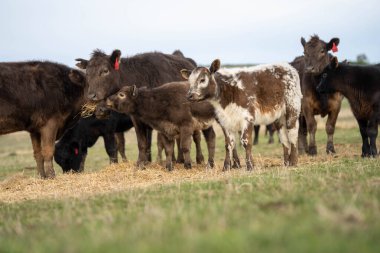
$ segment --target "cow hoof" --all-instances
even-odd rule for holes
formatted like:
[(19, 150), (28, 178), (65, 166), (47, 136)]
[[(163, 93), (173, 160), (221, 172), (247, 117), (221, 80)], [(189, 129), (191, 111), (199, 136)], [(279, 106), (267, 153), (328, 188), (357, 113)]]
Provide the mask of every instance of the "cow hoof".
[(230, 162), (224, 162), (224, 165), (222, 170), (223, 172), (228, 171), (231, 169), (231, 165)]
[(326, 149), (326, 153), (329, 154), (334, 154), (336, 153), (335, 150), (333, 143), (327, 143)]
[(47, 170), (49, 171), (45, 172), (45, 179), (54, 179), (55, 177), (55, 171), (53, 170)]
[(252, 171), (253, 169), (253, 164), (250, 162), (248, 162), (246, 166), (247, 167), (247, 171)]
[(191, 169), (192, 167), (191, 162), (185, 162), (184, 164), (184, 168), (187, 169)]
[(309, 148), (309, 152), (307, 153), (311, 156), (313, 156), (317, 155), (317, 147), (315, 146), (310, 146)]
[(171, 162), (170, 164), (168, 164), (167, 163), (166, 168), (169, 172), (173, 170), (173, 166)]
[(203, 154), (202, 156), (196, 157), (196, 160), (197, 164), (203, 164), (204, 163), (204, 159)]
[(209, 159), (207, 166), (207, 169), (213, 169), (214, 167), (214, 161), (210, 161)]

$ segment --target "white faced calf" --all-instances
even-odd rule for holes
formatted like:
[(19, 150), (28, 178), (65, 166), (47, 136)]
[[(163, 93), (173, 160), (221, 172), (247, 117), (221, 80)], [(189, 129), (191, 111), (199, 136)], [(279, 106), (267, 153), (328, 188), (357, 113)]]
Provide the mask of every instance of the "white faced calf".
[(246, 160), (247, 170), (252, 170), (253, 166), (253, 161), (251, 152), (252, 144), (252, 131), (254, 125), (274, 123), (279, 130), (280, 140), (283, 145), (284, 153), (284, 161), (285, 165), (297, 165), (297, 150), (296, 146), (298, 135), (298, 118), (301, 108), (301, 93), (299, 76), (296, 70), (288, 64), (262, 65), (253, 67), (238, 69), (220, 69), (220, 60), (214, 60), (209, 69), (204, 67), (199, 67), (193, 70), (181, 70), (182, 76), (190, 81), (190, 89), (187, 96), (188, 100), (193, 101), (209, 100), (215, 109), (217, 120), (221, 126), (225, 135), (226, 145), (226, 156), (224, 164), (224, 170), (230, 169), (232, 151), (235, 145), (235, 136), (240, 130), (241, 134), (240, 139), (246, 151)]

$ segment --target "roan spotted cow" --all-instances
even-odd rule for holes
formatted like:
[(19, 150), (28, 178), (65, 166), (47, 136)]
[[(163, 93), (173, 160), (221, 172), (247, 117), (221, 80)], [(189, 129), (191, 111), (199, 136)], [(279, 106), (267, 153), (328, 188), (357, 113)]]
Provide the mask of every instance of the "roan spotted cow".
[(81, 107), (85, 102), (86, 85), (85, 77), (81, 72), (60, 64), (50, 62), (32, 61), (30, 62), (0, 63), (0, 134), (6, 134), (24, 130), (29, 132), (31, 139), (38, 171), (42, 178), (53, 178), (55, 174), (53, 167), (54, 142), (61, 137), (64, 131), (73, 125), (80, 118), (79, 114)]
[(184, 78), (189, 80), (190, 84), (190, 88), (187, 96), (189, 101), (193, 102), (206, 100), (212, 104), (215, 110), (216, 118), (222, 128), (225, 135), (226, 143), (226, 155), (224, 163), (224, 171), (231, 168), (232, 151), (235, 146), (235, 134), (240, 131), (242, 132), (240, 139), (246, 151), (246, 162), (247, 170), (253, 170), (253, 161), (251, 152), (252, 144), (252, 132), (254, 124), (269, 124), (274, 122), (279, 131), (280, 140), (283, 145), (285, 165), (297, 165), (297, 157), (298, 118), (301, 110), (301, 99), (302, 97), (299, 78), (297, 71), (287, 63), (271, 65), (264, 65), (246, 68), (238, 70), (220, 69), (220, 62), (218, 59), (213, 61), (210, 68), (202, 67), (195, 68), (194, 70), (182, 70), (181, 72)]

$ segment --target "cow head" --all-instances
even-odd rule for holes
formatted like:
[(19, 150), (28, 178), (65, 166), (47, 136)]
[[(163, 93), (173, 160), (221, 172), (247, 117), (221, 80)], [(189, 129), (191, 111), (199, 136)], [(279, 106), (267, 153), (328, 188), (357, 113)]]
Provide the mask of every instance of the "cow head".
[(56, 161), (56, 162), (62, 169), (64, 173), (70, 172), (72, 170), (75, 172), (80, 172), (82, 168), (80, 168), (83, 158), (84, 154), (79, 143), (73, 139), (68, 138), (64, 138), (68, 135), (65, 135), (55, 146), (54, 160)]
[(335, 89), (332, 88), (333, 82), (336, 80), (332, 77), (334, 76), (334, 72), (336, 72), (338, 68), (338, 61), (337, 57), (333, 57), (330, 62), (330, 64), (326, 67), (325, 68), (321, 74), (319, 83), (316, 88), (317, 91), (321, 93), (330, 93), (335, 92)]
[(107, 98), (106, 103), (106, 107), (121, 113), (130, 114), (134, 112), (135, 110), (135, 100), (138, 96), (138, 88), (134, 85), (130, 86), (125, 86), (122, 88), (115, 94)]
[(110, 56), (106, 54), (99, 50), (95, 50), (92, 55), (91, 60), (86, 60), (79, 58), (75, 60), (79, 62), (75, 65), (78, 67), (86, 70), (86, 79), (88, 86), (88, 91), (87, 96), (89, 100), (95, 101), (99, 101), (104, 99), (118, 90), (120, 86), (120, 71), (119, 69), (121, 62), (120, 60), (121, 54), (120, 50), (114, 50)]
[(189, 91), (186, 98), (190, 101), (199, 101), (215, 97), (217, 92), (217, 87), (216, 82), (214, 76), (215, 72), (220, 68), (220, 60), (216, 59), (211, 64), (210, 68), (202, 67), (198, 67), (193, 70), (181, 70), (182, 77), (190, 82), (190, 87)]
[(336, 51), (339, 43), (339, 38), (333, 38), (327, 43), (322, 40), (316, 35), (313, 35), (307, 43), (303, 37), (301, 39), (301, 43), (304, 49), (305, 65), (305, 70), (307, 73), (320, 74), (323, 70), (330, 62), (330, 58), (329, 51), (331, 50)]

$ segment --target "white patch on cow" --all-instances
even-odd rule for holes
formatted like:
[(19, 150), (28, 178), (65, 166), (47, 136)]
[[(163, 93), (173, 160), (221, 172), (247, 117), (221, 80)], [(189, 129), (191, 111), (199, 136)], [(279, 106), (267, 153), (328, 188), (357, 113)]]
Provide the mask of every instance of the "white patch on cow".
[(296, 146), (298, 141), (298, 131), (299, 127), (298, 120), (296, 122), (296, 127), (291, 129), (288, 129), (288, 134), (287, 132), (289, 142), (291, 143), (289, 144), (292, 144)]
[(214, 106), (216, 117), (221, 125), (228, 131), (232, 133), (235, 133), (239, 131), (244, 131), (247, 127), (249, 122), (253, 122), (253, 117), (247, 109), (240, 106), (232, 102), (223, 109), (218, 101), (212, 100), (211, 103)]
[(285, 114), (286, 109), (284, 104), (283, 104), (280, 106), (276, 107), (271, 111), (263, 113), (257, 106), (255, 106), (254, 119), (253, 123), (256, 125), (264, 124), (267, 125), (272, 123), (283, 115)]

